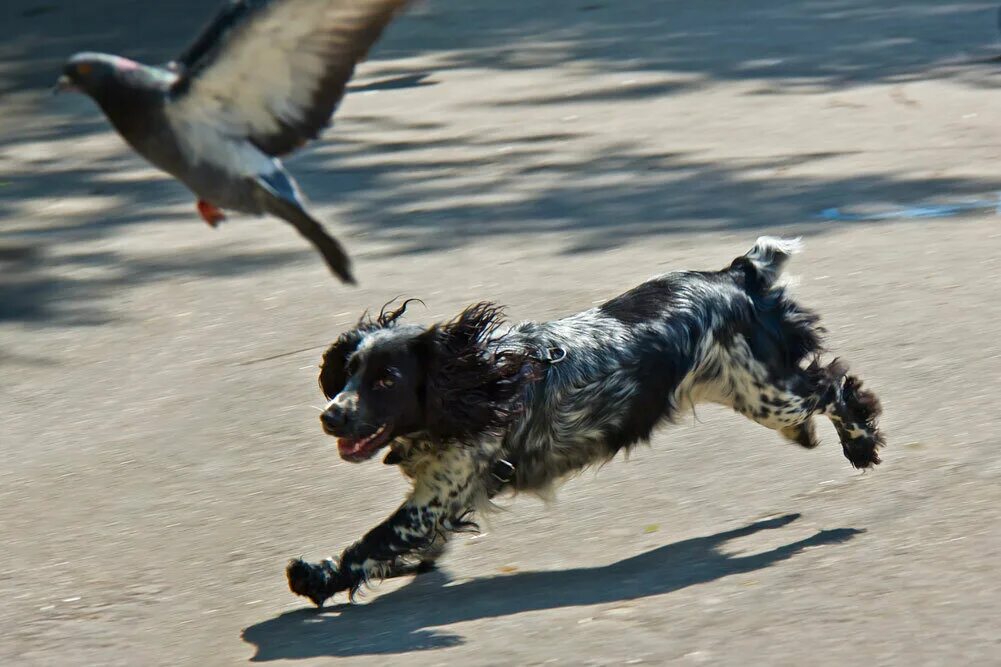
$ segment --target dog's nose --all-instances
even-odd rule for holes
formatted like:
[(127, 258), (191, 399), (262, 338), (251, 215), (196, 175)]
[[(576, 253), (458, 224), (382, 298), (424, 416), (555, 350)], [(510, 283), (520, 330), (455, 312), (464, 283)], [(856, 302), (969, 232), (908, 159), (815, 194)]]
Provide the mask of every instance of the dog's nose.
[(321, 421), (326, 428), (331, 429), (336, 429), (344, 426), (347, 420), (346, 412), (342, 406), (335, 404), (331, 404), (320, 416)]

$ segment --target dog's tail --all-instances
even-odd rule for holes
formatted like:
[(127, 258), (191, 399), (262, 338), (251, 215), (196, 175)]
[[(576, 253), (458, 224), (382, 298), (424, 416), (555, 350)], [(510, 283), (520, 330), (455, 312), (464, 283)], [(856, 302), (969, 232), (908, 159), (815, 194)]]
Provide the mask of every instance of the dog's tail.
[(765, 290), (770, 289), (781, 275), (784, 267), (791, 255), (795, 254), (801, 251), (803, 245), (800, 238), (788, 239), (764, 236), (758, 238), (755, 244), (746, 254), (735, 259), (731, 265), (731, 269), (742, 270), (756, 285)]

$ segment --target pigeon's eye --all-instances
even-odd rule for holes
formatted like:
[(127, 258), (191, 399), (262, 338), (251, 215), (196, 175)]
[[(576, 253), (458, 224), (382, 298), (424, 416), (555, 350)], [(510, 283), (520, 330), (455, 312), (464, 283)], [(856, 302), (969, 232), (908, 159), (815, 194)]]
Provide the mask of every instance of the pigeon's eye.
[(92, 72), (93, 66), (89, 63), (81, 63), (76, 66), (76, 70), (78, 74), (86, 76)]

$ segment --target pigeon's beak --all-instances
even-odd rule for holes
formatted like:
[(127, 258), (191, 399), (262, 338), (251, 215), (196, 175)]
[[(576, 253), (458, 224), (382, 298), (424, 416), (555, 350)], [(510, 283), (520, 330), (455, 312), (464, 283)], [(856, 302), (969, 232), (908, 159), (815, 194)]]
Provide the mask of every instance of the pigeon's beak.
[(52, 94), (57, 94), (70, 91), (78, 91), (77, 87), (68, 76), (64, 74), (59, 77), (55, 85), (52, 89)]

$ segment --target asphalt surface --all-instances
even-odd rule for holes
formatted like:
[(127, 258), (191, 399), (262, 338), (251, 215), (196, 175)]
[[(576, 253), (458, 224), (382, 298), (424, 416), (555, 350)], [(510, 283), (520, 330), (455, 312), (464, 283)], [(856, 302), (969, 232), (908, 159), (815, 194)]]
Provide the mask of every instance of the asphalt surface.
[[(110, 50), (157, 63), (176, 53), (212, 9), (211, 2), (4, 0), (0, 13), (0, 272), (0, 663), (12, 665), (226, 665), (246, 662), (454, 665), (561, 664), (984, 665), (1001, 663), (1001, 418), (996, 402), (1001, 383), (1001, 228), (993, 210), (924, 218), (914, 206), (990, 200), (1000, 191), (996, 3), (884, 0), (717, 2), (698, 0), (425, 2), (394, 26), (359, 73), (331, 131), (290, 165), (315, 207), (354, 254), (360, 289), (341, 287), (307, 246), (278, 221), (234, 218), (213, 232), (196, 217), (191, 196), (127, 151), (87, 99), (47, 95), (63, 58), (76, 50)], [(665, 269), (719, 268), (765, 233), (804, 235), (807, 251), (790, 266), (799, 299), (823, 313), (833, 347), (883, 399), (888, 442), (882, 467), (863, 475), (847, 465), (828, 424), (819, 449), (807, 452), (732, 413), (710, 407), (613, 463), (567, 483), (551, 506), (525, 496), (508, 501), (480, 538), (459, 540), (436, 574), (381, 584), (357, 603), (315, 611), (287, 590), (282, 569), (289, 557), (320, 558), (339, 551), (395, 508), (407, 486), (391, 467), (343, 463), (317, 423), (316, 369), (322, 347), (364, 312), (402, 294), (425, 300), (412, 317), (429, 323), (483, 298), (508, 304), (512, 319), (550, 318), (585, 308)], [(845, 215), (905, 211), (875, 222), (832, 219), (831, 208)]]

